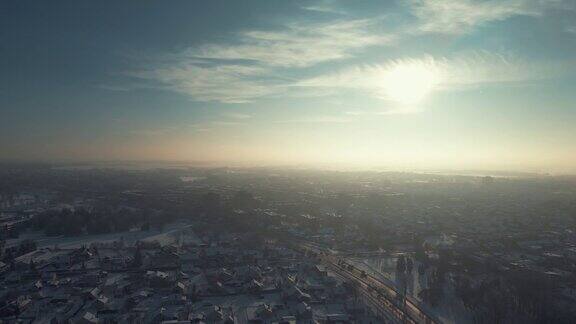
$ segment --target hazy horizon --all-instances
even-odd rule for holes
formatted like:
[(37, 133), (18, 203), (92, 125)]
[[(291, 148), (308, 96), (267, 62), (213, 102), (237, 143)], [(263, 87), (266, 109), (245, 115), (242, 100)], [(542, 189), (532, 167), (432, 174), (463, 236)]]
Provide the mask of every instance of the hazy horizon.
[(180, 160), (67, 160), (63, 159), (57, 160), (35, 160), (5, 159), (0, 161), (0, 166), (17, 167), (48, 167), (58, 169), (81, 170), (92, 169), (143, 170), (166, 169), (207, 169), (205, 170), (227, 168), (240, 171), (245, 170), (288, 170), (342, 172), (360, 172), (422, 174), (456, 176), (463, 176), (480, 177), (485, 176), (518, 178), (549, 177), (574, 177), (576, 173), (566, 172), (551, 172), (543, 170), (533, 169), (470, 168), (452, 168), (440, 167), (436, 168), (426, 167), (398, 167), (378, 165), (370, 166), (360, 166), (352, 164), (307, 163), (294, 164), (246, 162), (208, 161)]

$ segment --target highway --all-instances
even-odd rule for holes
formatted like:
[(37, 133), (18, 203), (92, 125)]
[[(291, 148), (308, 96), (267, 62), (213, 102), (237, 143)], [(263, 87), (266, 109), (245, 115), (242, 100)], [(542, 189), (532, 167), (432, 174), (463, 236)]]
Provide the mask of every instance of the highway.
[(308, 242), (298, 242), (297, 245), (302, 250), (312, 252), (317, 255), (321, 262), (334, 273), (345, 280), (354, 284), (358, 290), (362, 298), (382, 317), (388, 322), (395, 323), (430, 324), (440, 324), (441, 321), (421, 308), (416, 302), (406, 298), (394, 287), (389, 285), (381, 280), (362, 271), (355, 267), (344, 257), (314, 243)]

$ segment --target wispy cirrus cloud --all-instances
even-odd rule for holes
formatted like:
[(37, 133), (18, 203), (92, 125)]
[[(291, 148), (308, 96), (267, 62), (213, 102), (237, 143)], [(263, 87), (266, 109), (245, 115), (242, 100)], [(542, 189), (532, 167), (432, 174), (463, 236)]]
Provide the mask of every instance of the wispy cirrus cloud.
[(226, 112), (221, 114), (222, 117), (238, 120), (244, 120), (252, 118), (252, 115), (242, 113), (232, 112)]
[(310, 4), (301, 6), (301, 8), (305, 10), (324, 13), (337, 14), (346, 14), (346, 11), (340, 8), (336, 5), (334, 0), (322, 0), (314, 3), (315, 4)]
[(461, 34), (469, 32), (475, 28), (494, 21), (501, 21), (516, 16), (541, 16), (548, 10), (573, 8), (569, 1), (561, 0), (489, 0), (485, 1), (465, 0), (408, 0), (407, 3), (411, 12), (418, 20), (414, 31), (417, 32), (450, 34)]
[(191, 131), (196, 132), (209, 132), (213, 131), (220, 130), (227, 128), (242, 126), (247, 125), (246, 120), (252, 117), (251, 116), (242, 114), (235, 115), (232, 113), (228, 114), (220, 114), (224, 117), (223, 119), (207, 120), (197, 122), (190, 125), (188, 127)]
[(252, 101), (258, 98), (274, 95), (285, 92), (290, 81), (280, 77), (279, 71), (305, 68), (326, 62), (345, 59), (353, 56), (354, 52), (370, 46), (385, 44), (391, 41), (391, 37), (373, 32), (375, 21), (369, 19), (336, 21), (330, 23), (290, 24), (277, 31), (267, 31), (257, 30), (240, 32), (238, 42), (222, 44), (207, 44), (197, 47), (192, 47), (176, 53), (169, 53), (156, 64), (128, 73), (131, 77), (152, 82), (161, 88), (179, 92), (187, 95), (198, 101), (213, 101), (227, 103), (243, 103)]
[(391, 60), (379, 64), (363, 65), (347, 68), (340, 71), (303, 80), (295, 84), (296, 87), (311, 88), (347, 89), (361, 91), (377, 98), (390, 99), (387, 95), (387, 87), (399, 81), (394, 79), (397, 75), (396, 71), (424, 71), (429, 74), (435, 79), (431, 82), (432, 90), (455, 90), (497, 83), (518, 83), (549, 79), (575, 72), (576, 68), (571, 69), (566, 67), (574, 66), (573, 62), (532, 62), (510, 54), (502, 55), (486, 52), (472, 52), (449, 57), (441, 57), (425, 56), (417, 58), (406, 58)]
[(280, 92), (280, 86), (269, 82), (267, 83), (261, 81), (261, 77), (266, 77), (268, 71), (262, 67), (230, 64), (222, 65), (202, 64), (182, 58), (166, 66), (161, 66), (135, 72), (130, 72), (130, 76), (158, 83), (160, 87), (185, 94), (199, 101), (217, 101), (225, 103), (243, 103), (261, 97)]
[(350, 116), (328, 115), (321, 115), (319, 116), (314, 116), (304, 117), (296, 119), (279, 120), (274, 123), (287, 124), (321, 124), (344, 123), (348, 123), (354, 120)]
[(245, 123), (238, 121), (221, 120), (218, 120), (210, 122), (211, 125), (220, 126), (233, 126), (242, 125)]
[(236, 61), (241, 60), (258, 64), (263, 66), (280, 67), (305, 67), (329, 61), (344, 59), (352, 56), (355, 51), (369, 46), (386, 43), (392, 41), (391, 36), (373, 32), (376, 20), (372, 19), (348, 20), (336, 21), (329, 23), (309, 23), (289, 24), (279, 31), (247, 31), (239, 33), (239, 41), (235, 44), (209, 44), (196, 48), (191, 48), (182, 53), (183, 58), (198, 58)]
[[(387, 98), (381, 79), (399, 67), (413, 66), (433, 72), (434, 77), (441, 77), (438, 86), (444, 89), (495, 82), (516, 82), (550, 77), (555, 73), (563, 73), (560, 65), (540, 62), (532, 63), (513, 56), (483, 53), (446, 57), (434, 57), (400, 58), (379, 64), (361, 65), (353, 63), (360, 53), (367, 52), (377, 46), (391, 46), (415, 35), (431, 33), (461, 35), (491, 22), (504, 20), (516, 16), (540, 16), (553, 9), (572, 8), (568, 0), (486, 0), (482, 1), (466, 0), (406, 0), (401, 8), (416, 18), (407, 30), (402, 28), (382, 30), (383, 15), (375, 15), (369, 18), (353, 19), (345, 15), (338, 15), (337, 19), (321, 23), (316, 22), (286, 24), (272, 30), (247, 30), (237, 33), (235, 39), (227, 42), (209, 43), (170, 53), (138, 70), (127, 73), (132, 77), (152, 83), (153, 87), (179, 92), (195, 100), (228, 103), (247, 103), (263, 98), (275, 97), (314, 96), (318, 97), (334, 95), (341, 88), (364, 90), (378, 98)], [(331, 1), (319, 1), (304, 7), (305, 10), (332, 12), (345, 10), (338, 7)], [(319, 64), (337, 61), (343, 62), (341, 70), (335, 73), (323, 74), (316, 68)], [(394, 84), (393, 77), (388, 77), (388, 84)]]

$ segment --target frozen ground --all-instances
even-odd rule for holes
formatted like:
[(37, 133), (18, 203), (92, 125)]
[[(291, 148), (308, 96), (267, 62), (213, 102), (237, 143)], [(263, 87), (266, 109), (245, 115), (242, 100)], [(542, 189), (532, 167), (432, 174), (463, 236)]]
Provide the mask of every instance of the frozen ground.
[[(52, 247), (56, 245), (60, 248), (75, 248), (95, 242), (110, 242), (122, 238), (126, 244), (131, 244), (137, 241), (157, 241), (163, 244), (168, 244), (174, 242), (178, 239), (180, 232), (191, 227), (189, 224), (179, 222), (166, 225), (162, 230), (152, 229), (148, 231), (131, 231), (93, 235), (85, 235), (69, 237), (50, 237), (46, 236), (41, 232), (26, 232), (21, 234), (19, 238), (7, 240), (7, 247), (17, 245), (22, 241), (26, 239), (31, 239), (38, 243), (38, 247)], [(187, 237), (188, 242), (191, 239)]]
[[(414, 270), (410, 273), (399, 276), (396, 271), (396, 256), (390, 256), (388, 257), (366, 258), (358, 258), (353, 260), (355, 265), (359, 268), (371, 274), (396, 287), (400, 291), (405, 291), (406, 295), (422, 303), (424, 302), (418, 295), (422, 290), (428, 287), (428, 270), (426, 274), (420, 275), (417, 270), (420, 263), (415, 260)], [(442, 299), (436, 307), (425, 305), (426, 309), (436, 316), (441, 319), (443, 323), (471, 323), (472, 321), (470, 314), (464, 307), (459, 299), (454, 294), (454, 290), (448, 279), (444, 289), (444, 295)]]

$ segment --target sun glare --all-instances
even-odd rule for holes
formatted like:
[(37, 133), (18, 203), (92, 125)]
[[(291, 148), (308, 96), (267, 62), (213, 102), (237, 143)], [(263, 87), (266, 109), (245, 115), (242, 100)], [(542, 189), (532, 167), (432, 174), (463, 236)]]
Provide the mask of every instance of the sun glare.
[(433, 89), (438, 82), (438, 76), (434, 69), (426, 64), (415, 62), (400, 63), (393, 66), (387, 71), (384, 77), (383, 90), (386, 97), (399, 103), (408, 105), (417, 103), (424, 99)]

